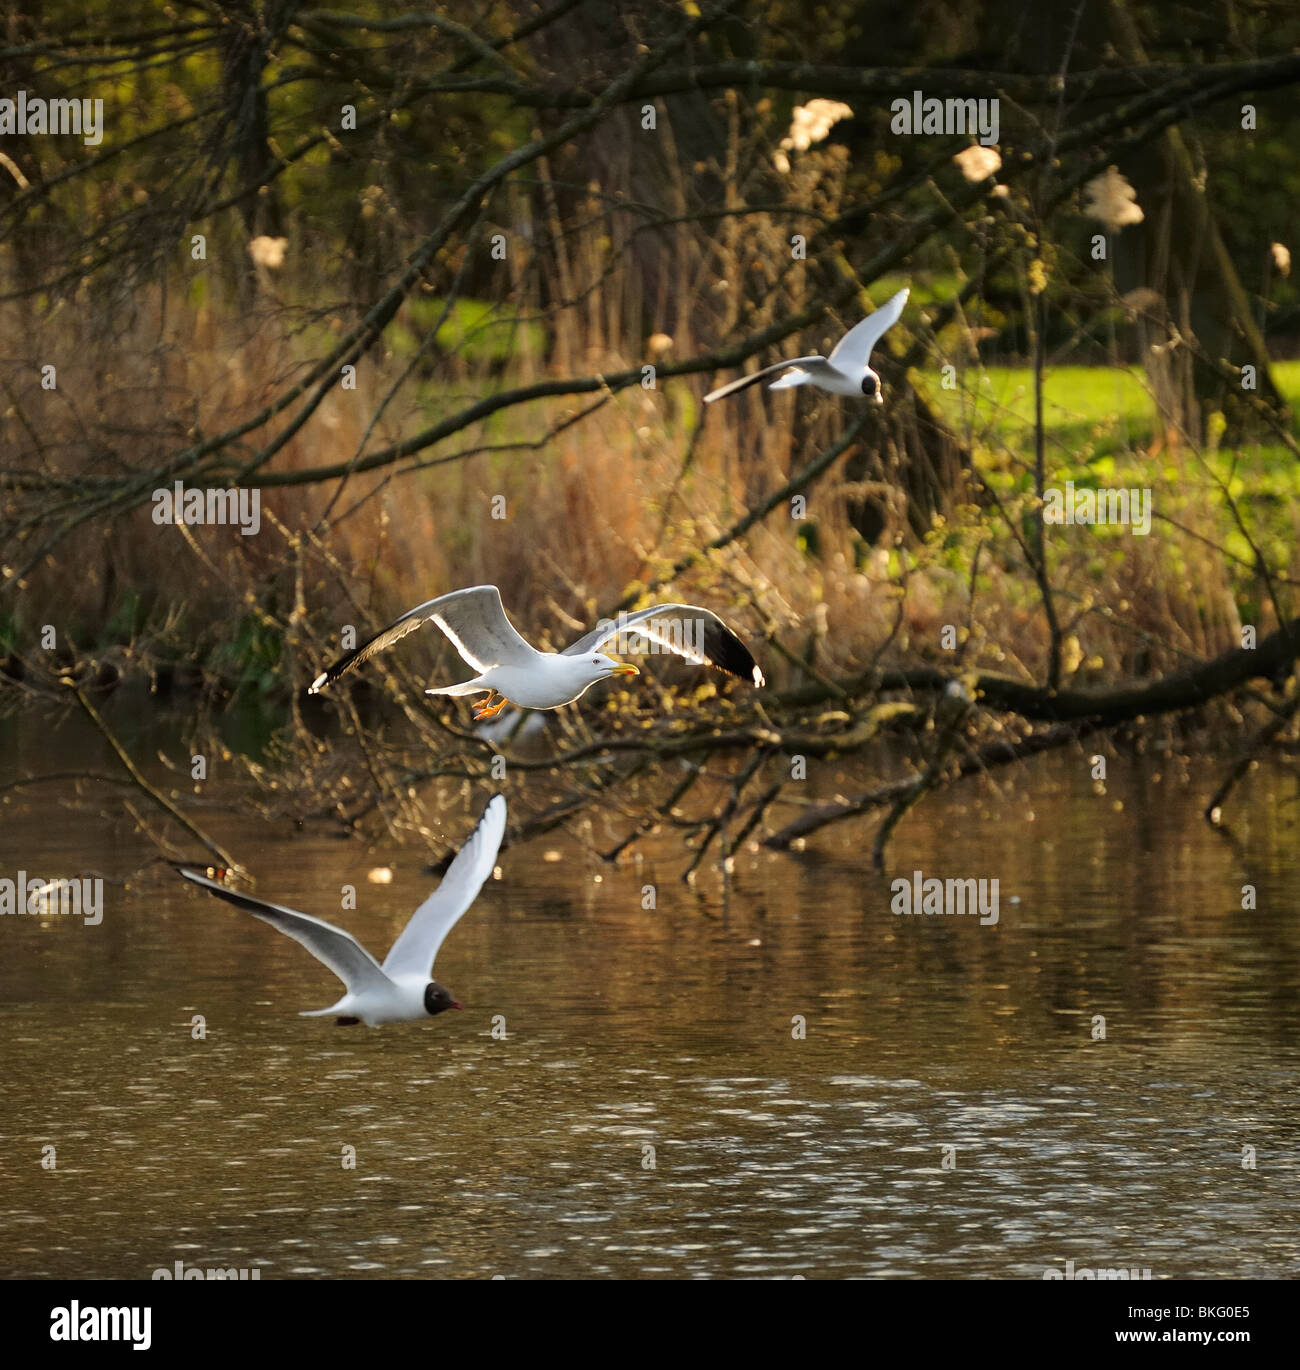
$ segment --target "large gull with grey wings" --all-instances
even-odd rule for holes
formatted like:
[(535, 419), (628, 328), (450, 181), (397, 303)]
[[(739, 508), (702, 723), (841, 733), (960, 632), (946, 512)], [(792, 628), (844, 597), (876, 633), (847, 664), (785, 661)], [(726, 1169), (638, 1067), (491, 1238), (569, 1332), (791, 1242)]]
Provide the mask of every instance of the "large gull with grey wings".
[(487, 698), (476, 705), (475, 719), (492, 718), (510, 703), (530, 709), (553, 709), (576, 700), (598, 681), (614, 676), (639, 674), (637, 666), (619, 663), (598, 649), (615, 642), (618, 651), (662, 650), (762, 686), (764, 678), (748, 648), (715, 613), (699, 606), (675, 603), (657, 605), (602, 623), (560, 653), (538, 651), (519, 634), (507, 619), (497, 586), (485, 585), (455, 591), (418, 605), (324, 670), (310, 685), (310, 693), (318, 693), (361, 664), (428, 622), (438, 627), (477, 675), (471, 680), (425, 691), (430, 694), (458, 696), (486, 693)]

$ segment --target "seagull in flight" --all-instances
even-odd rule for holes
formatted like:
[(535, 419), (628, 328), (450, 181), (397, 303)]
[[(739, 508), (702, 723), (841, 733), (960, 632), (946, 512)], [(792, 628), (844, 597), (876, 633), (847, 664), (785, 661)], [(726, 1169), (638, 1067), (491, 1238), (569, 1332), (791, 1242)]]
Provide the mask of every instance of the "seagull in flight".
[(393, 1023), (418, 1021), (461, 1006), (446, 987), (430, 978), (438, 950), (456, 923), (469, 908), (494, 867), (505, 829), (506, 800), (499, 794), (489, 801), (474, 831), (450, 865), (438, 888), (416, 910), (380, 965), (351, 934), (319, 918), (238, 893), (193, 870), (179, 867), (179, 874), (214, 895), (254, 914), (304, 946), (345, 984), (346, 994), (329, 1008), (303, 1012), (300, 1016), (336, 1016), (338, 1027), (363, 1022), (372, 1027)]
[(475, 703), (475, 721), (493, 718), (511, 703), (529, 709), (554, 709), (576, 700), (598, 681), (611, 677), (639, 675), (636, 665), (620, 664), (597, 649), (618, 638), (620, 650), (663, 650), (762, 686), (765, 680), (749, 650), (715, 613), (695, 605), (659, 604), (602, 623), (560, 653), (538, 652), (515, 630), (506, 616), (497, 586), (485, 585), (454, 591), (417, 606), (323, 671), (312, 683), (308, 693), (316, 694), (352, 669), (429, 621), (437, 625), (477, 675), (464, 683), (425, 690), (430, 695), (463, 696), (486, 693), (487, 698)]
[(855, 326), (841, 339), (828, 359), (815, 354), (777, 363), (731, 382), (705, 395), (704, 403), (711, 403), (755, 384), (775, 372), (787, 372), (769, 386), (772, 391), (809, 384), (834, 394), (853, 397), (870, 396), (879, 404), (884, 404), (879, 377), (869, 364), (871, 352), (884, 333), (899, 319), (909, 294), (909, 287), (898, 292), (885, 304)]

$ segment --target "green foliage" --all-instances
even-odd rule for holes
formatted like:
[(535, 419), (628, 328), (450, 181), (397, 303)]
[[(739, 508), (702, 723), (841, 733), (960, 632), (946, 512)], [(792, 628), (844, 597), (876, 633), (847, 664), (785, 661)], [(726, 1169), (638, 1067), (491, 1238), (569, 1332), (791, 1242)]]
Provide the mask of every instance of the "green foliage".
[(146, 617), (143, 597), (139, 591), (132, 589), (123, 593), (102, 631), (102, 640), (112, 642), (131, 642), (142, 628)]
[(233, 638), (221, 643), (213, 653), (210, 664), (215, 671), (234, 680), (238, 690), (250, 690), (263, 695), (269, 694), (280, 685), (280, 661), (283, 648), (283, 637), (274, 624), (253, 613), (247, 613), (238, 620)]
[[(537, 355), (545, 347), (546, 335), (542, 324), (522, 319), (509, 307), (482, 300), (461, 298), (454, 300), (449, 311), (444, 300), (433, 298), (412, 300), (389, 331), (393, 349), (399, 358), (408, 359), (424, 348), (426, 355), (431, 355), (427, 334), (438, 324), (432, 345), (433, 353), (453, 354), (469, 368), (503, 367), (523, 345)], [(445, 310), (447, 317), (439, 324)]]
[[(1044, 422), (1050, 436), (1049, 450), (1085, 454), (1089, 463), (1126, 451), (1132, 442), (1151, 440), (1157, 415), (1142, 369), (1068, 366), (1049, 368), (1044, 379)], [(1034, 381), (1032, 369), (1019, 367), (972, 368), (959, 374), (957, 390), (929, 389), (928, 398), (939, 415), (958, 432), (991, 449), (1021, 448), (1026, 430), (1032, 431), (1034, 419)]]
[[(1203, 455), (1187, 449), (1171, 450), (1158, 431), (1158, 415), (1141, 368), (1052, 367), (1044, 375), (1045, 450), (1048, 487), (1150, 489), (1157, 517), (1193, 529), (1229, 555), (1229, 574), (1243, 602), (1254, 594), (1255, 546), (1273, 568), (1288, 568), (1295, 554), (1295, 511), (1300, 505), (1300, 463), (1284, 443), (1209, 448)], [(1034, 375), (1028, 367), (990, 367), (966, 372), (965, 388), (950, 392), (932, 384), (926, 398), (970, 445), (978, 470), (1016, 520), (1021, 539), (1032, 546), (1038, 523), (1034, 475)], [(1086, 572), (1096, 584), (1111, 580), (1132, 548), (1132, 534), (1127, 527), (1100, 524), (1089, 527)], [(1175, 583), (1193, 584), (1195, 567), (1187, 563), (1193, 544), (1168, 537), (1161, 542), (1162, 567)], [(1276, 382), (1293, 411), (1300, 402), (1300, 362), (1282, 362), (1275, 365)], [(1239, 529), (1228, 501), (1236, 503), (1250, 536)], [(943, 549), (949, 539), (930, 534), (934, 550)]]

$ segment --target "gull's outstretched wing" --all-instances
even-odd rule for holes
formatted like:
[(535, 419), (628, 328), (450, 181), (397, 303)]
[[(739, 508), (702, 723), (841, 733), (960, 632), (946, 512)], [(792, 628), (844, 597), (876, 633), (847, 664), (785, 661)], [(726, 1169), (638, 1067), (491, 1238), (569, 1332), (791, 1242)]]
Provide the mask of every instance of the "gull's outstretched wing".
[(488, 803), (474, 831), (453, 860), (436, 891), (418, 908), (394, 943), (381, 968), (388, 976), (411, 975), (428, 976), (440, 947), (455, 924), (474, 902), (484, 882), (493, 870), (505, 829), (507, 803), (502, 795), (496, 795)]
[(452, 592), (421, 604), (332, 664), (312, 682), (308, 693), (317, 693), (351, 669), (395, 643), (427, 622), (434, 622), (450, 640), (466, 663), (479, 672), (510, 661), (525, 662), (535, 650), (516, 632), (506, 617), (497, 586), (477, 586)]
[(854, 375), (866, 369), (873, 348), (884, 333), (899, 320), (911, 288), (903, 288), (872, 314), (852, 328), (840, 341), (832, 352), (829, 361), (831, 365), (845, 374)]
[(712, 611), (696, 606), (681, 604), (661, 604), (619, 617), (595, 629), (564, 650), (563, 656), (576, 656), (599, 649), (616, 637), (647, 638), (671, 652), (697, 664), (706, 664), (759, 686), (764, 685), (764, 677), (747, 647)]
[(828, 365), (826, 359), (816, 354), (774, 364), (749, 375), (744, 376), (712, 391), (704, 397), (704, 403), (710, 403), (754, 385), (770, 375), (793, 368), (802, 368), (813, 372)]
[(301, 944), (341, 980), (349, 992), (357, 993), (370, 989), (391, 989), (391, 982), (374, 959), (351, 934), (320, 919), (234, 891), (188, 868), (178, 868), (178, 873), (188, 880), (227, 902), (250, 912)]

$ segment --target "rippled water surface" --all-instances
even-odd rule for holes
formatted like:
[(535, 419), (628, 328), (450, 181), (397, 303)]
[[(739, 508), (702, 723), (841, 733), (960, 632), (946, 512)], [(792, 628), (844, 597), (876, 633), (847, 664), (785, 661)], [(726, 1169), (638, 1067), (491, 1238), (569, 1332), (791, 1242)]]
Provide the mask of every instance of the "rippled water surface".
[[(999, 878), (1000, 923), (891, 915), (889, 881), (868, 868), (869, 828), (844, 826), (799, 856), (742, 853), (728, 891), (715, 871), (684, 887), (678, 847), (662, 842), (639, 863), (611, 868), (565, 837), (503, 853), (500, 874), (443, 947), (437, 973), (468, 1006), (422, 1025), (369, 1031), (294, 1016), (334, 1001), (338, 984), (295, 943), (155, 868), (106, 887), (103, 924), (28, 917), (0, 919), (0, 1026), (5, 1064), (0, 1139), (0, 1273), (145, 1278), (160, 1265), (260, 1269), (262, 1279), (320, 1276), (746, 1276), (1037, 1277), (1066, 1263), (1150, 1268), (1153, 1276), (1292, 1276), (1300, 1266), (1297, 1070), (1300, 1065), (1300, 873), (1295, 776), (1279, 769), (1252, 774), (1236, 802), (1234, 840), (1211, 834), (1197, 814), (1219, 768), (1207, 762), (1115, 763), (1105, 796), (1095, 795), (1077, 756), (932, 798), (900, 825), (892, 850), (903, 873)], [(433, 883), (414, 848), (363, 845), (215, 813), (203, 817), (257, 874), (259, 894), (342, 922), (380, 953)], [(4, 795), (0, 873), (126, 875), (150, 853), (129, 817), (73, 813), (32, 789)], [(34, 744), (6, 724), (5, 768), (31, 769)], [(358, 909), (340, 912), (342, 885), (357, 885)], [(374, 865), (394, 867), (391, 885), (366, 882)], [(446, 820), (457, 838), (470, 826), (463, 811)]]

